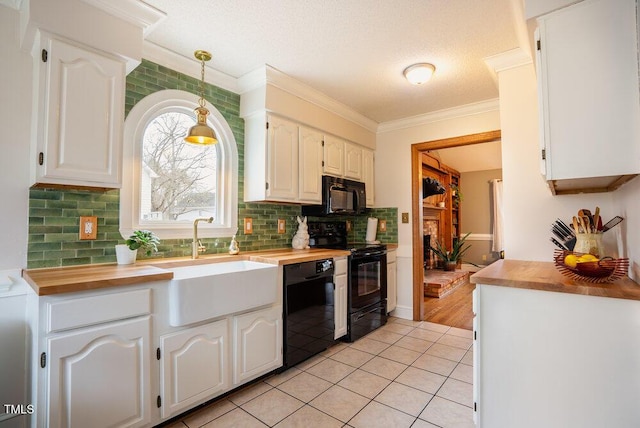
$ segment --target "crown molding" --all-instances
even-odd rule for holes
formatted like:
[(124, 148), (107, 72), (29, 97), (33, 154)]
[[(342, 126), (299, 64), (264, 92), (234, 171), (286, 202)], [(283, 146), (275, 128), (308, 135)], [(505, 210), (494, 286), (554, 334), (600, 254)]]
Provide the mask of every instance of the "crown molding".
[(493, 99), (432, 112), (397, 120), (381, 123), (378, 127), (378, 133), (394, 131), (424, 125), (435, 122), (473, 115), (499, 110), (499, 99)]
[(484, 60), (487, 65), (493, 72), (498, 73), (510, 69), (533, 63), (530, 55), (520, 48), (516, 48), (511, 50), (498, 54), (484, 58)]
[(238, 80), (238, 85), (240, 94), (244, 93), (267, 84), (277, 87), (295, 96), (329, 111), (345, 119), (357, 124), (370, 131), (375, 133), (378, 127), (378, 123), (366, 117), (349, 107), (329, 97), (323, 93), (291, 77), (267, 64), (242, 76)]
[[(143, 58), (166, 67), (170, 69), (195, 78), (199, 80), (201, 79), (199, 62), (195, 58), (187, 58), (151, 42), (145, 40), (143, 44)], [(235, 78), (210, 67), (205, 65), (205, 81), (208, 83), (230, 91), (238, 94), (238, 80)]]
[(116, 2), (109, 0), (82, 0), (82, 1), (124, 21), (128, 22), (142, 29), (144, 37), (154, 29), (154, 28), (166, 18), (166, 13), (141, 1), (135, 0), (120, 0)]

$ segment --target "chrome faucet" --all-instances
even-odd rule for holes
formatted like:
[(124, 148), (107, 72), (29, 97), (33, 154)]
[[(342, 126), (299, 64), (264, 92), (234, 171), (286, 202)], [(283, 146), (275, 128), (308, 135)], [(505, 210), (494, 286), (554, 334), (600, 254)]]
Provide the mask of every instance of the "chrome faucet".
[(206, 248), (197, 237), (197, 226), (198, 222), (202, 221), (206, 221), (208, 223), (212, 223), (214, 219), (212, 216), (207, 218), (195, 218), (193, 225), (193, 230), (192, 253), (192, 259), (197, 259), (200, 252), (206, 251)]

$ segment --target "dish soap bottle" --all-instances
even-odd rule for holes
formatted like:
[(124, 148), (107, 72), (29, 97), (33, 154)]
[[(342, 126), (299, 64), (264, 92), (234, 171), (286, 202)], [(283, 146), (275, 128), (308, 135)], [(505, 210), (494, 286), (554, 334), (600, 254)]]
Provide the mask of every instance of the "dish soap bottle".
[(236, 240), (236, 235), (233, 235), (232, 239), (229, 246), (229, 254), (234, 255), (235, 255), (239, 253), (239, 248), (238, 244)]

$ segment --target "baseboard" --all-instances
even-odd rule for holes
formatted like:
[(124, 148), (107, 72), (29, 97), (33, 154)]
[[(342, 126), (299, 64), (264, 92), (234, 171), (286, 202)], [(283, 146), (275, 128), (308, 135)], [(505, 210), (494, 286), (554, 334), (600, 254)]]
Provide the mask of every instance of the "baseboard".
[(390, 313), (391, 316), (403, 319), (409, 320), (413, 320), (413, 308), (404, 306), (397, 305), (395, 309)]

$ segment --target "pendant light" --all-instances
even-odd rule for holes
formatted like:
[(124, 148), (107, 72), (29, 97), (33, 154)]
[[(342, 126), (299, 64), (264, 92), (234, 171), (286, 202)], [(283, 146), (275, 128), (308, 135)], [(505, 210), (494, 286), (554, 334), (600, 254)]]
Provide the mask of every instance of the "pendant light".
[(209, 113), (205, 106), (206, 102), (204, 95), (205, 62), (210, 60), (212, 56), (209, 52), (202, 50), (197, 50), (194, 54), (195, 58), (201, 61), (201, 72), (200, 93), (199, 106), (195, 110), (197, 122), (194, 126), (190, 128), (188, 133), (184, 140), (189, 143), (199, 145), (210, 145), (218, 143), (214, 130), (207, 125), (207, 117)]

